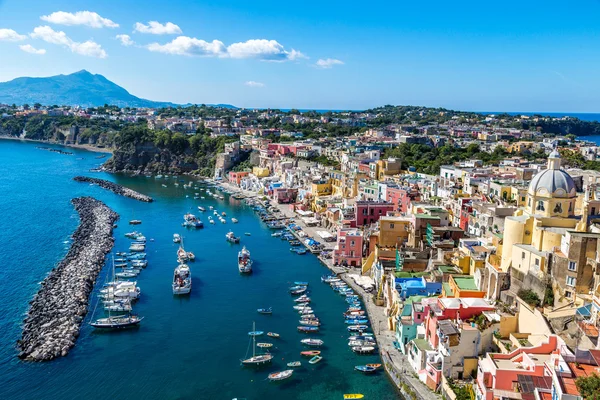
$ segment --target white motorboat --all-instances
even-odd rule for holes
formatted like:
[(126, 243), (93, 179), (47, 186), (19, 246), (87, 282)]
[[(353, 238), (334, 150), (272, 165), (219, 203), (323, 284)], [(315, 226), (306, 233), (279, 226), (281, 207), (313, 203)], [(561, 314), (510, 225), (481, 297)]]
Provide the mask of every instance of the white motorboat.
[(175, 233), (173, 236), (173, 242), (176, 243), (180, 243), (181, 241), (181, 236), (179, 234)]
[(246, 249), (245, 245), (240, 252), (238, 254), (238, 268), (240, 273), (251, 273), (252, 271), (252, 266), (253, 262), (251, 258), (250, 257), (250, 252)]
[(191, 291), (192, 282), (191, 277), (191, 272), (189, 266), (185, 264), (180, 264), (174, 271), (174, 276), (172, 285), (173, 293), (177, 295), (185, 294), (189, 294)]

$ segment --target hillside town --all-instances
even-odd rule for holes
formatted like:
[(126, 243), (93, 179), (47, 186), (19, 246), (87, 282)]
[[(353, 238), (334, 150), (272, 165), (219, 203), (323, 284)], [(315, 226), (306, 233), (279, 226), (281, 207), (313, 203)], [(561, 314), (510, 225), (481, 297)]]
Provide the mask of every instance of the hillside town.
[[(432, 392), (449, 398), (506, 399), (582, 399), (575, 383), (578, 378), (590, 376), (600, 365), (599, 327), (600, 275), (596, 266), (600, 261), (599, 172), (565, 167), (562, 154), (578, 153), (589, 160), (595, 160), (596, 144), (556, 137), (543, 137), (539, 132), (457, 126), (449, 126), (443, 135), (439, 127), (399, 131), (369, 129), (357, 135), (336, 139), (296, 140), (291, 143), (274, 143), (262, 136), (260, 130), (247, 132), (218, 156), (214, 177), (247, 192), (264, 196), (294, 217), (309, 231), (314, 232), (323, 250), (320, 257), (333, 268), (342, 269), (372, 296), (375, 312), (382, 316), (379, 327), (393, 337), (393, 346), (386, 349), (398, 372), (411, 374)], [(475, 143), (490, 152), (501, 146), (509, 155), (493, 166), (482, 161), (474, 158), (441, 167), (438, 174), (424, 174), (399, 159), (384, 157), (386, 146), (393, 147), (404, 143), (439, 146), (446, 141), (462, 147)], [(243, 152), (249, 152), (252, 168), (230, 170)], [(414, 384), (408, 392), (424, 398), (423, 390)], [(332, 165), (328, 166), (309, 160), (323, 155)], [(531, 161), (525, 154), (544, 154), (543, 159)]]
[[(413, 107), (390, 119), (389, 110), (324, 113), (268, 110), (210, 109), (215, 115), (204, 115), (205, 106), (192, 110), (47, 107), (4, 107), (1, 121), (40, 117), (74, 116), (79, 118), (55, 139), (67, 144), (88, 144), (111, 147), (111, 130), (98, 130), (99, 136), (82, 135), (82, 119), (144, 124), (146, 129), (190, 136), (230, 137), (215, 159), (211, 178), (249, 196), (267, 199), (315, 235), (312, 245), (320, 249), (320, 257), (329, 267), (346, 274), (372, 298), (370, 317), (381, 322), (376, 328), (390, 339), (389, 348), (382, 348), (397, 374), (407, 376), (405, 392), (420, 398), (435, 398), (437, 393), (451, 399), (581, 399), (576, 382), (600, 368), (600, 269), (600, 172), (580, 167), (597, 161), (600, 151), (597, 144), (543, 129), (572, 119), (521, 115), (483, 115)], [(429, 149), (439, 149), (435, 160), (408, 159), (403, 155), (411, 149), (427, 158)], [(473, 149), (459, 159), (441, 156), (462, 149)], [(181, 164), (177, 172), (194, 173)], [(486, 155), (486, 160), (468, 155)], [(453, 162), (436, 166), (447, 159)]]

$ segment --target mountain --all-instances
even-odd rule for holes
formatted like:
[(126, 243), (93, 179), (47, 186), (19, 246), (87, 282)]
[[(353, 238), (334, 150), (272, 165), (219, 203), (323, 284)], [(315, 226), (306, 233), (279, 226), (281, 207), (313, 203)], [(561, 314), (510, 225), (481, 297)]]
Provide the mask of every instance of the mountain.
[(161, 107), (176, 106), (176, 104), (165, 102), (157, 102), (140, 98), (131, 94), (124, 88), (112, 82), (101, 75), (82, 70), (69, 75), (61, 75), (39, 78), (23, 77), (0, 83), (0, 103), (22, 105), (39, 103), (43, 105), (78, 105), (84, 107), (102, 106), (106, 104), (122, 107)]

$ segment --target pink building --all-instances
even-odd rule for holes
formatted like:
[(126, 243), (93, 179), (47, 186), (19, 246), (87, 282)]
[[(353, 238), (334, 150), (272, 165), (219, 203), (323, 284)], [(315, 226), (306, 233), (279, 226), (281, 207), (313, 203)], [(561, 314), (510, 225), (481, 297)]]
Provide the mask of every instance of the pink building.
[(394, 205), (390, 203), (385, 202), (363, 201), (358, 201), (355, 205), (355, 216), (356, 226), (360, 227), (374, 223), (378, 221), (381, 216), (385, 216), (388, 211), (394, 211)]
[(337, 243), (334, 249), (333, 258), (334, 265), (341, 265), (358, 266), (362, 265), (362, 260), (363, 238), (362, 233), (360, 230), (352, 228), (338, 228)]
[(386, 190), (386, 196), (387, 194), (386, 202), (393, 204), (395, 210), (405, 213), (409, 210), (411, 201), (421, 201), (420, 193), (416, 189), (412, 189), (408, 187), (398, 187), (388, 186)]
[(541, 377), (546, 376), (551, 376), (554, 370), (559, 369), (567, 373), (569, 369), (561, 354), (561, 348), (565, 344), (557, 335), (550, 335), (547, 340), (531, 347), (521, 347), (508, 354), (494, 353), (489, 353), (479, 362), (477, 378), (476, 396), (477, 400), (491, 400), (495, 398), (512, 397), (515, 393), (519, 383), (518, 375), (524, 375)]

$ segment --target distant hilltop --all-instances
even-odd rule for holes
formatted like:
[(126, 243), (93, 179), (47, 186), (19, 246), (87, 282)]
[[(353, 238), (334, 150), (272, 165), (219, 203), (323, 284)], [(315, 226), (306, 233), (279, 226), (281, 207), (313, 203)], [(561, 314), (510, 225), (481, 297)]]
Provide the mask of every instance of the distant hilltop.
[[(132, 95), (125, 89), (99, 74), (93, 74), (85, 70), (82, 70), (71, 74), (37, 78), (29, 77), (23, 77), (0, 83), (0, 103), (21, 105), (38, 103), (44, 105), (65, 105), (87, 107), (98, 107), (106, 104), (121, 107), (153, 108), (185, 106), (168, 102), (161, 102), (144, 99)], [(226, 108), (236, 108), (233, 106), (224, 104), (214, 105)]]

